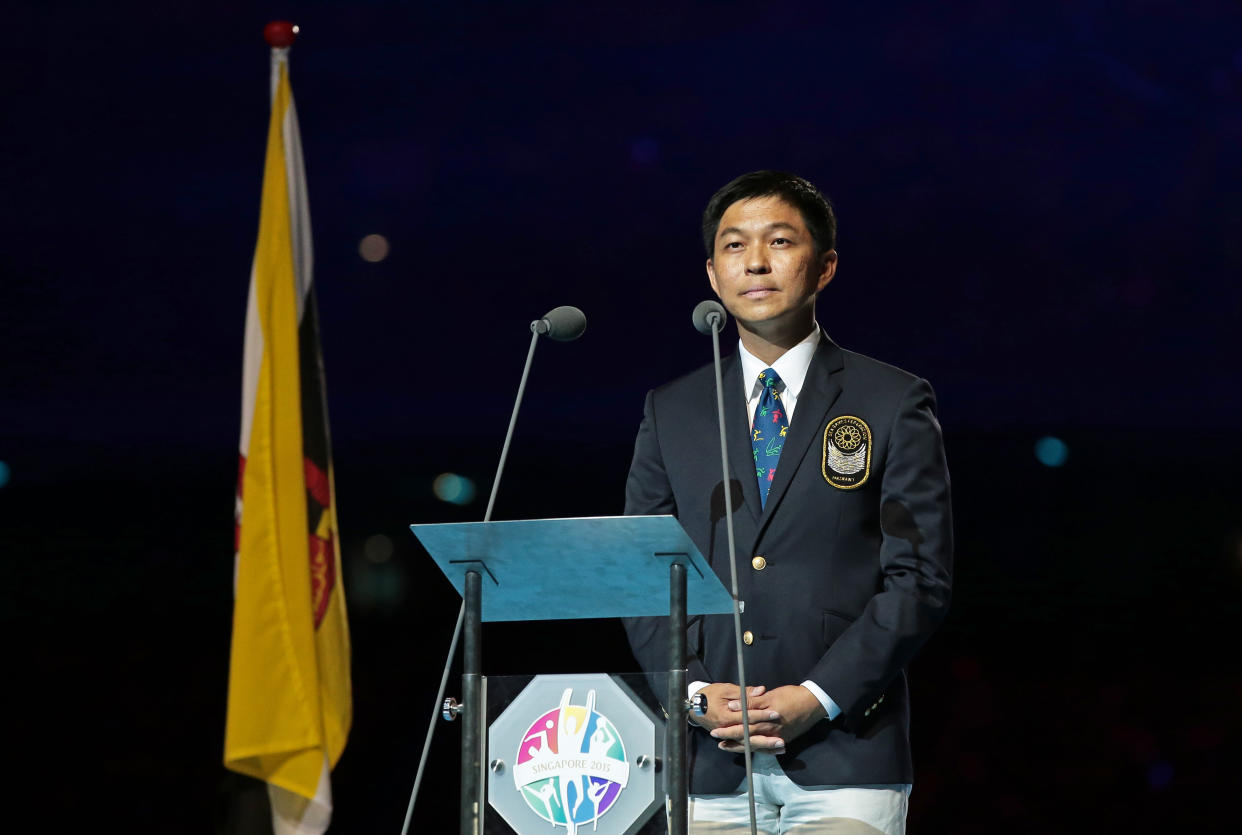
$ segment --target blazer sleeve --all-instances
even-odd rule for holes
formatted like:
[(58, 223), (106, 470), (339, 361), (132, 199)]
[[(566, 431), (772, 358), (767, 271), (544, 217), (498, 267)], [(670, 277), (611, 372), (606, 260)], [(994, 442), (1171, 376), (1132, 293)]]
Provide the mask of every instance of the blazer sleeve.
[[(636, 438), (634, 454), (626, 485), (625, 515), (677, 515), (677, 506), (661, 449), (658, 436), (653, 392), (648, 392), (644, 407), (644, 415)], [(650, 673), (667, 671), (669, 667), (668, 650), (668, 617), (643, 617), (622, 619), (631, 648), (643, 671)], [(714, 681), (701, 661), (690, 649), (687, 660), (688, 681)], [(688, 629), (693, 630), (698, 619), (694, 618)]]
[(952, 528), (949, 478), (933, 391), (927, 382), (918, 378), (903, 393), (893, 421), (880, 490), (881, 545), (879, 557), (883, 583), (859, 617), (833, 643), (808, 675), (841, 707), (848, 725), (860, 728), (869, 709), (945, 618), (950, 601), (952, 577)]

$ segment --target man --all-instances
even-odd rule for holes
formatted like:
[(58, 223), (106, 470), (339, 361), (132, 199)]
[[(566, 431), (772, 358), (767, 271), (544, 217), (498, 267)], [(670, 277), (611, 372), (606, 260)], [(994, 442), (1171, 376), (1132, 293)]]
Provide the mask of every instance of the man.
[[(923, 379), (834, 345), (816, 323), (815, 301), (837, 272), (836, 223), (831, 206), (813, 185), (789, 173), (762, 171), (740, 176), (712, 196), (703, 218), (708, 280), (738, 328), (739, 351), (724, 361), (723, 379), (746, 674), (759, 827), (764, 832), (903, 833), (912, 774), (905, 667), (943, 618), (949, 605), (952, 564), (949, 482), (932, 390)], [(710, 365), (648, 393), (627, 485), (626, 514), (675, 514), (727, 587), (730, 575), (713, 372)], [(707, 696), (708, 712), (689, 730), (692, 832), (748, 832), (748, 815), (733, 617), (715, 615), (692, 618), (688, 627), (690, 690)], [(662, 670), (667, 664), (666, 620), (648, 617), (625, 622), (631, 645), (644, 670)]]

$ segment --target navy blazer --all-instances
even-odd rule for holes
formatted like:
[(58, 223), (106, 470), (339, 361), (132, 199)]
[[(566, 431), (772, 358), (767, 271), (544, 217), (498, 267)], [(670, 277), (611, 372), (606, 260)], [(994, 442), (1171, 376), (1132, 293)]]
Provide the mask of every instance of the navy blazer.
[[(789, 745), (779, 758), (786, 775), (802, 786), (912, 783), (913, 777), (908, 737), (909, 715), (905, 667), (945, 616), (951, 598), (952, 538), (949, 480), (933, 393), (926, 381), (875, 360), (841, 349), (822, 334), (798, 399), (765, 508), (760, 506), (739, 357), (729, 356), (723, 366), (728, 451), (743, 628), (755, 637), (744, 649), (746, 684), (773, 687), (813, 680), (843, 709), (840, 718), (821, 722)], [(675, 514), (728, 589), (730, 578), (713, 368), (709, 365), (648, 393), (627, 483), (625, 514)], [(693, 616), (688, 625), (689, 681), (738, 682), (732, 615)], [(689, 728), (692, 794), (733, 792), (745, 777), (742, 756), (721, 751), (705, 730)], [(667, 669), (667, 619), (637, 618), (624, 621), (635, 657), (647, 672)], [(834, 439), (853, 449), (853, 466), (844, 463)], [(762, 570), (752, 567), (753, 556), (764, 556)], [(835, 433), (844, 423), (855, 427), (843, 436)]]

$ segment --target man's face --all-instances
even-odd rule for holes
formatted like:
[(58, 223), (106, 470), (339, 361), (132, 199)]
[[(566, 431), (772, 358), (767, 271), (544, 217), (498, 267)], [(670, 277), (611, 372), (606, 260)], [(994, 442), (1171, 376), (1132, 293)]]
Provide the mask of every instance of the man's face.
[(793, 329), (805, 329), (813, 319), (815, 298), (835, 274), (836, 254), (834, 250), (816, 257), (814, 240), (799, 211), (779, 197), (773, 196), (739, 201), (728, 207), (718, 224), (712, 258), (707, 261), (707, 271), (712, 288), (742, 328), (772, 338), (789, 335), (800, 338), (806, 334), (785, 333)]

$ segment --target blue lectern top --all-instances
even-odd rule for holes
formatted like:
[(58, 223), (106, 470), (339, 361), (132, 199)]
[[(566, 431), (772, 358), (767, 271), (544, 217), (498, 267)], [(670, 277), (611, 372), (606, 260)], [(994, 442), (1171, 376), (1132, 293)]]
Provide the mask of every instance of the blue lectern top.
[(676, 561), (686, 565), (688, 615), (732, 613), (732, 598), (674, 516), (625, 516), (411, 525), (411, 529), (459, 593), (464, 594), (465, 574), (473, 569), (482, 576), (482, 621), (512, 621), (669, 615), (669, 566)]

